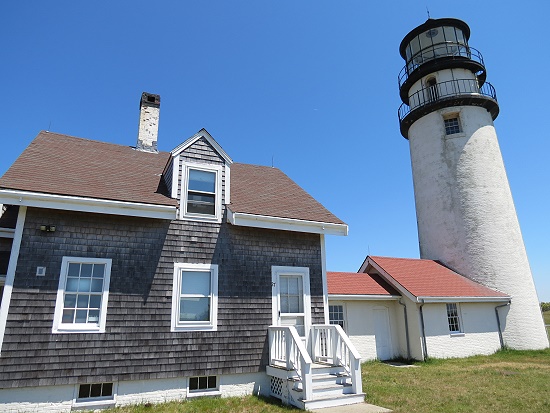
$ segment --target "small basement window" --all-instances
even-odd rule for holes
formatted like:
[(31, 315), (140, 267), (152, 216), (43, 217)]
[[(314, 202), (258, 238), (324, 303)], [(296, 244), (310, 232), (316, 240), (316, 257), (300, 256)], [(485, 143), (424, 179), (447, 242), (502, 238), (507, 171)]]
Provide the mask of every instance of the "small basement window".
[(85, 384), (79, 385), (77, 402), (81, 402), (95, 400), (108, 400), (113, 398), (113, 383), (94, 383), (92, 384)]
[(189, 377), (189, 392), (195, 392), (213, 390), (217, 390), (217, 376), (200, 376), (196, 377)]
[(460, 133), (461, 131), (459, 119), (458, 115), (455, 115), (455, 116), (447, 118), (444, 119), (445, 131), (446, 135), (450, 135)]

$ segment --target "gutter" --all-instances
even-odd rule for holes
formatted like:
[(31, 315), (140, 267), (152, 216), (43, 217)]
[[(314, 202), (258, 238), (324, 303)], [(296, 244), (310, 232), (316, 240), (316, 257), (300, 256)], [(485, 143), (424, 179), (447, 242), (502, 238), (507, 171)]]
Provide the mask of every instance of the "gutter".
[(420, 313), (421, 325), (422, 334), (423, 352), (423, 358), (424, 362), (426, 360), (428, 356), (426, 340), (425, 329), (423, 314), (424, 299), (421, 299), (421, 304), (419, 308)]
[(399, 304), (403, 306), (405, 327), (406, 336), (407, 354), (408, 360), (411, 360), (410, 343), (409, 335), (408, 320), (407, 309), (406, 305), (402, 302), (401, 297), (398, 301)]
[(511, 304), (511, 300), (506, 303), (501, 305), (499, 305), (495, 307), (495, 311), (497, 322), (499, 337), (501, 348), (503, 350), (505, 346), (502, 333), (501, 327), (500, 318), (498, 310), (499, 308), (508, 306)]

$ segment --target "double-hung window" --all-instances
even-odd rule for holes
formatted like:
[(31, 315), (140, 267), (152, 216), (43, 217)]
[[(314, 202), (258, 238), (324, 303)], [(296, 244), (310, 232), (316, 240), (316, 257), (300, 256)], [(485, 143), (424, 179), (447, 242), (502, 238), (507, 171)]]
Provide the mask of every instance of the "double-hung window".
[(54, 316), (53, 333), (88, 332), (104, 332), (105, 328), (108, 294), (112, 259), (70, 257), (63, 257)]
[(461, 325), (460, 318), (459, 308), (457, 303), (447, 303), (446, 306), (449, 331), (452, 334), (461, 333), (462, 329)]
[(332, 324), (337, 324), (341, 326), (343, 330), (344, 328), (344, 306), (342, 305), (329, 305), (329, 323)]
[(213, 165), (191, 164), (185, 164), (184, 173), (184, 178), (182, 188), (182, 218), (204, 220), (211, 220), (219, 221), (221, 218), (221, 194), (222, 190), (221, 179), (222, 166)]
[(188, 264), (176, 263), (174, 269), (172, 312), (172, 331), (195, 331), (208, 330), (215, 331), (217, 328), (217, 305), (218, 283), (218, 269), (217, 265), (211, 264)]

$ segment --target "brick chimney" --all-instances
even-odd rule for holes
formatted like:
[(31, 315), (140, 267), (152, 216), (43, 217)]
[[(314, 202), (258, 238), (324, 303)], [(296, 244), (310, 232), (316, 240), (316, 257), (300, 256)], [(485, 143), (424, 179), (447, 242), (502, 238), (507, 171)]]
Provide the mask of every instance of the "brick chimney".
[(158, 152), (157, 147), (158, 128), (160, 111), (160, 97), (159, 95), (143, 92), (141, 97), (140, 106), (140, 114), (138, 135), (136, 149), (141, 151), (154, 152)]

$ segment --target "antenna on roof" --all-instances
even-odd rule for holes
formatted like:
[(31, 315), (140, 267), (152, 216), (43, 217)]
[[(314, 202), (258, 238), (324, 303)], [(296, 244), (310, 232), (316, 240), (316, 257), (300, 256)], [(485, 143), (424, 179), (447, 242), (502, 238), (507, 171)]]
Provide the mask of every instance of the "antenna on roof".
[(273, 169), (274, 165), (274, 155), (272, 155), (272, 164), (271, 166)]
[(49, 124), (47, 131), (49, 132), (51, 127), (51, 121), (50, 119)]
[(430, 15), (428, 7), (426, 5), (427, 16), (428, 14), (428, 19), (432, 18), (430, 16)]

